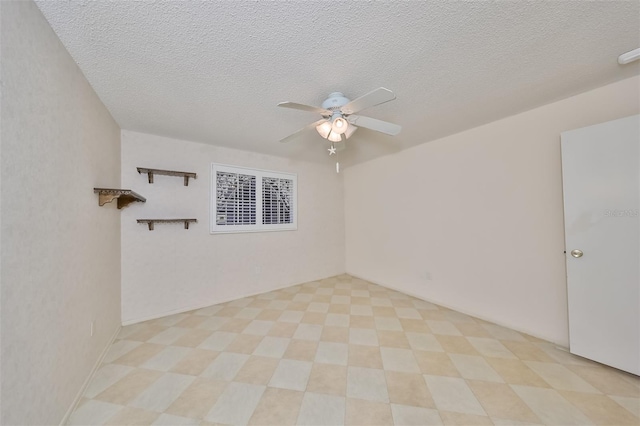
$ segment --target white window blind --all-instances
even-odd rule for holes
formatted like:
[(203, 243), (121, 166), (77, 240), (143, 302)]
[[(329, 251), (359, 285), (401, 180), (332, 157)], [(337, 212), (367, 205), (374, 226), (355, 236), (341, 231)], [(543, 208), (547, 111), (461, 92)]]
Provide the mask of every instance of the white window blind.
[(297, 230), (297, 175), (293, 174), (244, 168), (213, 163), (212, 168), (211, 219), (211, 233), (272, 231), (279, 230)]

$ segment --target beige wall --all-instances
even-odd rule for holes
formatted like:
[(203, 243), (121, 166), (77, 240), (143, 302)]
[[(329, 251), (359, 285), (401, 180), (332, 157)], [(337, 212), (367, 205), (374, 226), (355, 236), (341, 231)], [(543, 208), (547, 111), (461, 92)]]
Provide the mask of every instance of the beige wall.
[[(122, 319), (125, 324), (207, 305), (334, 275), (344, 273), (344, 207), (341, 175), (337, 175), (332, 164), (315, 164), (127, 131), (122, 131), (122, 184), (148, 198), (145, 204), (136, 203), (122, 212)], [(209, 234), (210, 170), (212, 162), (298, 174), (298, 230), (292, 231), (228, 234)], [(185, 187), (181, 178), (155, 175), (154, 184), (148, 184), (146, 175), (137, 174), (136, 167), (144, 167), (195, 172), (199, 176)], [(158, 224), (153, 231), (135, 221), (139, 218), (197, 218), (198, 222), (185, 231), (182, 225)]]
[[(120, 212), (112, 205), (98, 207), (97, 195), (93, 194), (93, 186), (120, 186), (120, 130), (33, 2), (2, 2), (1, 7), (1, 77), (2, 83), (1, 150), (2, 209), (1, 216), (1, 334), (2, 338), (1, 359), (2, 424), (57, 424), (62, 420), (120, 323)], [(95, 320), (95, 334), (90, 338), (90, 322)]]
[(349, 168), (345, 172), (346, 257), (347, 272), (437, 303), (568, 346), (568, 335), (560, 146), (560, 132), (635, 114), (639, 112), (640, 80), (634, 77), (514, 116), (412, 148), (403, 152)]

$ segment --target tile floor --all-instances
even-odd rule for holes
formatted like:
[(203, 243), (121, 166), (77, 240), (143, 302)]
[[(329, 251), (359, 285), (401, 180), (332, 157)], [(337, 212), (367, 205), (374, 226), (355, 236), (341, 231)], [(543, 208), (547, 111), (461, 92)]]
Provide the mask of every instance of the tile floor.
[(123, 328), (70, 419), (71, 424), (118, 424), (189, 425), (193, 424), (322, 425), (356, 424), (367, 425), (493, 424), (498, 425), (537, 424), (640, 425), (640, 378), (571, 355), (547, 342), (345, 275), (129, 326)]

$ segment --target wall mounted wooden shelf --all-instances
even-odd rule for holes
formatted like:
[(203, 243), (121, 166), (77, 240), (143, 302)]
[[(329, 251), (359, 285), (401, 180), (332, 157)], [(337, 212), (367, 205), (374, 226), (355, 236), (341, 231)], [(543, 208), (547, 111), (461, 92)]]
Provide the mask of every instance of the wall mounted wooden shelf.
[(113, 200), (117, 198), (117, 208), (121, 209), (133, 202), (146, 202), (146, 198), (129, 189), (96, 188), (94, 188), (94, 193), (99, 193), (99, 206), (103, 206), (104, 204), (112, 202)]
[(189, 178), (197, 179), (196, 173), (188, 172), (175, 171), (156, 169), (144, 168), (138, 167), (137, 170), (140, 174), (144, 173), (148, 173), (148, 180), (149, 184), (153, 184), (153, 176), (156, 175), (177, 176), (184, 177), (184, 186), (188, 186)]
[(143, 223), (148, 224), (149, 231), (154, 230), (154, 223), (184, 223), (184, 228), (189, 230), (189, 223), (197, 223), (197, 219), (137, 219), (137, 223)]

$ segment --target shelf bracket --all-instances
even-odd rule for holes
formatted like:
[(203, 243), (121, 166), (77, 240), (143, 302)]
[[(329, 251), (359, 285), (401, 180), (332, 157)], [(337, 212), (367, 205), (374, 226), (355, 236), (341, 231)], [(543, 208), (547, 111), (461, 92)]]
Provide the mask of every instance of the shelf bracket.
[(99, 193), (99, 206), (103, 206), (107, 203), (111, 203), (115, 199), (117, 199), (117, 208), (121, 209), (127, 206), (133, 202), (146, 202), (146, 198), (129, 189), (98, 188), (94, 188), (94, 193)]
[(184, 186), (188, 186), (189, 178), (197, 179), (197, 174), (192, 172), (186, 172), (167, 170), (146, 168), (138, 167), (137, 170), (139, 174), (146, 173), (148, 176), (148, 180), (149, 184), (154, 184), (154, 174), (157, 175), (175, 176), (184, 177)]
[(143, 224), (147, 224), (149, 231), (154, 230), (154, 223), (184, 223), (184, 229), (189, 229), (189, 223), (197, 223), (197, 219), (137, 219), (137, 222)]

